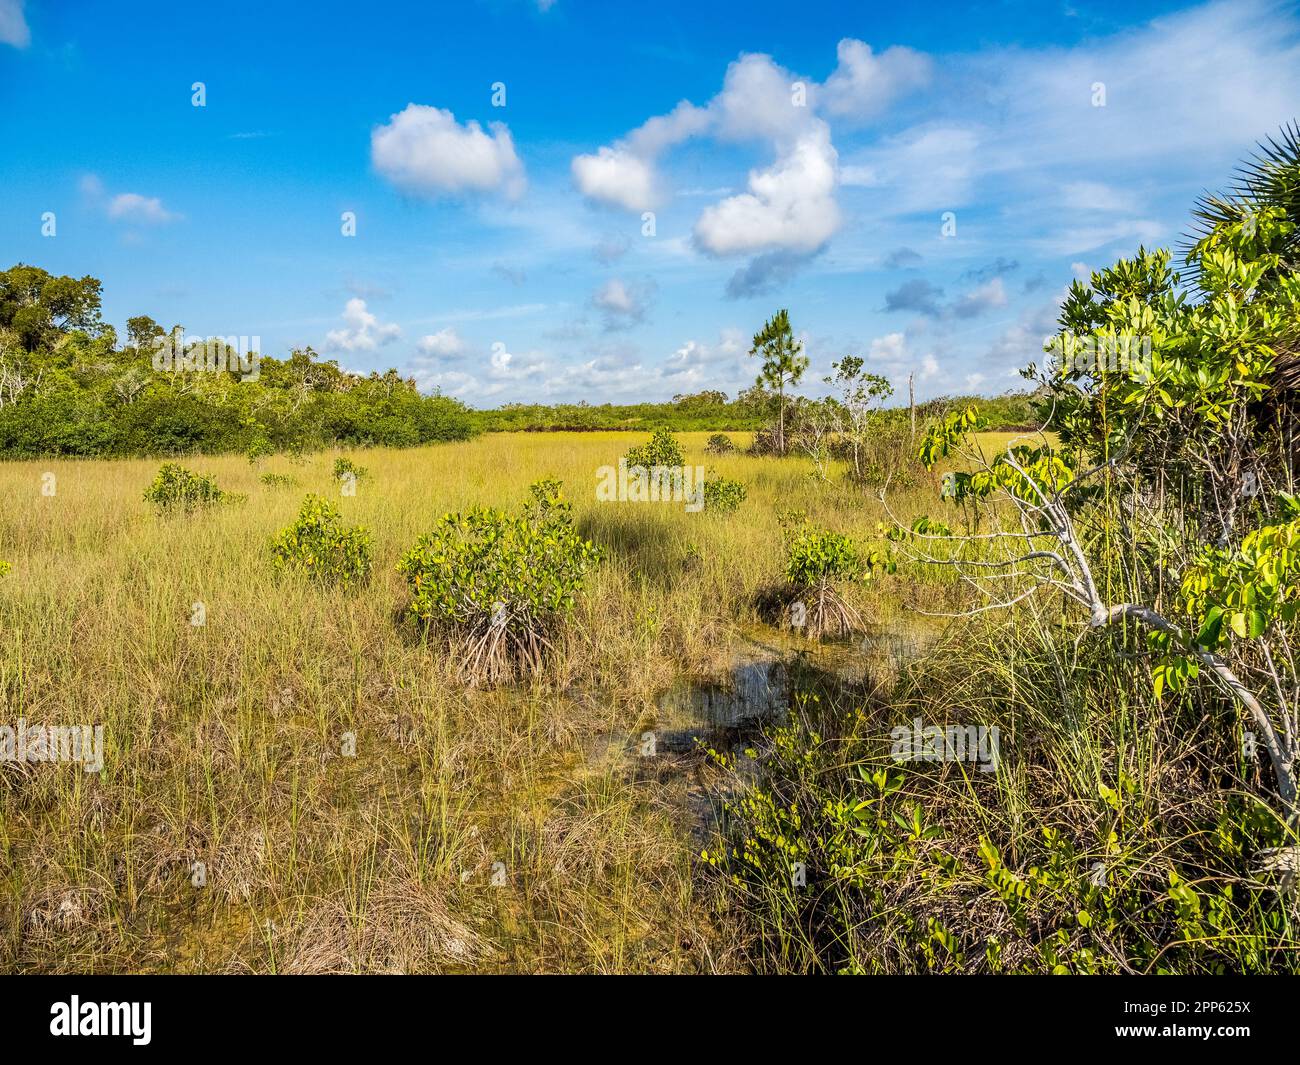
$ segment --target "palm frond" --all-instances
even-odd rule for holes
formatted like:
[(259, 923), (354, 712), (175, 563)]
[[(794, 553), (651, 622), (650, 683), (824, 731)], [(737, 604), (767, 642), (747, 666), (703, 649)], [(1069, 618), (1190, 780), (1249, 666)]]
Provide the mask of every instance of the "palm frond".
[(1224, 192), (1216, 194), (1205, 192), (1198, 199), (1192, 211), (1193, 229), (1182, 238), (1178, 251), (1186, 257), (1198, 242), (1222, 225), (1241, 221), (1250, 213), (1262, 207), (1280, 207), (1297, 227), (1289, 243), (1292, 250), (1300, 250), (1300, 124), (1293, 120), (1265, 142), (1260, 142), (1255, 153), (1236, 168), (1234, 180)]

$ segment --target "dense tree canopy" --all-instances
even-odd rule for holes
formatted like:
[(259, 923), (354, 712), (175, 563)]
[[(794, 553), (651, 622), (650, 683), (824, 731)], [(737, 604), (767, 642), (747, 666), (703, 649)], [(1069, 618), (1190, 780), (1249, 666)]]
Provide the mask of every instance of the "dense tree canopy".
[(468, 437), (473, 431), (467, 408), (449, 397), (420, 395), (413, 380), (402, 378), (396, 370), (359, 376), (320, 358), (309, 348), (292, 352), (286, 360), (258, 357), (254, 372), (241, 371), (235, 358), (221, 360), (226, 369), (156, 368), (156, 345), (172, 336), (146, 315), (129, 318), (125, 345), (100, 318), (101, 284), (94, 278), (55, 277), (40, 268), (21, 264), (0, 273), (0, 454), (120, 455), (201, 452), (304, 450), (338, 443), (406, 446)]

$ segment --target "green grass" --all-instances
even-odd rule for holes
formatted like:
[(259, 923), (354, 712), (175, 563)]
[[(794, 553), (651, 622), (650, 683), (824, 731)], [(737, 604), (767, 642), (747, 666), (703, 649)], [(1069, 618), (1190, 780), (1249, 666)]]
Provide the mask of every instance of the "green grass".
[[(14, 571), (0, 584), (0, 682), (7, 721), (105, 724), (106, 768), (95, 776), (63, 764), (0, 767), (0, 967), (36, 971), (506, 970), (697, 971), (737, 965), (693, 874), (685, 780), (639, 781), (625, 750), (654, 712), (656, 694), (682, 675), (706, 675), (726, 668), (740, 627), (757, 624), (752, 595), (780, 571), (778, 510), (797, 506), (829, 526), (871, 537), (880, 514), (874, 502), (842, 485), (818, 485), (805, 461), (703, 455), (707, 432), (682, 436), (688, 459), (746, 483), (750, 498), (732, 515), (686, 514), (680, 506), (596, 503), (596, 470), (627, 450), (627, 434), (501, 434), (434, 448), (351, 452), (370, 469), (352, 497), (341, 497), (330, 452), (302, 460), (195, 457), (186, 464), (247, 501), (188, 515), (157, 515), (141, 496), (157, 469), (156, 461), (37, 461), (0, 464), (0, 542)], [(466, 692), (445, 646), (426, 642), (397, 619), (407, 599), (395, 562), (442, 513), (481, 504), (514, 507), (539, 477), (562, 478), (581, 530), (607, 552), (578, 607), (547, 680), (533, 689)], [(336, 503), (344, 521), (374, 535), (374, 575), (363, 589), (329, 589), (273, 568), (268, 544), (312, 491)], [(293, 490), (261, 484), (267, 471), (296, 478)], [(505, 886), (490, 886), (494, 862), (505, 868)], [(355, 758), (341, 754), (348, 733), (355, 735)], [(201, 861), (207, 884), (190, 884)], [(190, 624), (200, 603), (206, 624)]]
[[(1042, 929), (1069, 931), (1068, 967), (1087, 969), (1085, 949), (1189, 969), (1251, 954), (1273, 969), (1295, 954), (1265, 891), (1252, 889), (1215, 935), (1251, 943), (1234, 954), (1220, 944), (1189, 962), (1167, 894), (1171, 870), (1213, 884), (1243, 882), (1250, 853), (1268, 837), (1205, 771), (1235, 764), (1197, 706), (1115, 698), (1143, 679), (1061, 641), (1051, 610), (950, 627), (938, 618), (972, 602), (951, 569), (913, 568), (844, 590), (873, 633), (915, 633), (922, 656), (854, 643), (821, 649), (763, 622), (757, 603), (783, 570), (780, 513), (802, 509), (815, 524), (878, 546), (882, 507), (835, 470), (822, 482), (806, 460), (704, 455), (708, 432), (680, 434), (687, 461), (746, 484), (748, 497), (735, 513), (687, 513), (681, 505), (597, 502), (597, 470), (627, 452), (627, 433), (499, 434), (425, 449), (349, 452), (370, 471), (346, 497), (332, 473), (336, 452), (291, 458), (193, 457), (186, 464), (246, 501), (187, 514), (161, 515), (142, 498), (156, 461), (40, 461), (0, 464), (0, 552), (13, 569), (0, 583), (0, 722), (103, 723), (107, 752), (99, 775), (66, 764), (0, 765), (0, 968), (22, 971), (307, 972), (467, 971), (706, 972), (743, 970), (986, 971), (990, 936), (1005, 944), (1001, 970), (1052, 968), (1040, 934), (1019, 931), (1012, 911), (991, 896), (978, 840), (988, 837), (1017, 876), (1044, 862), (1044, 828), (1067, 833), (1077, 876), (1033, 904)], [(940, 834), (919, 844), (874, 911), (861, 888), (845, 893), (839, 926), (792, 892), (780, 863), (756, 881), (715, 876), (699, 858), (708, 794), (750, 795), (749, 777), (695, 755), (638, 759), (641, 733), (682, 723), (660, 720), (659, 694), (687, 680), (725, 675), (747, 638), (864, 681), (826, 686), (767, 751), (757, 783), (803, 810), (805, 844), (825, 851), (837, 830), (824, 813), (864, 787), (855, 766), (883, 767), (881, 736), (910, 717), (997, 722), (1013, 755), (999, 774), (911, 771), (891, 810), (906, 818), (915, 804)], [(561, 478), (579, 530), (603, 550), (545, 675), (529, 685), (467, 690), (452, 650), (401, 619), (409, 597), (395, 563), (442, 514), (478, 505), (517, 508), (533, 480)], [(373, 573), (360, 587), (328, 588), (272, 566), (270, 537), (293, 521), (306, 493), (320, 494), (373, 537)], [(1138, 916), (1094, 942), (1080, 937), (1076, 914), (1088, 867), (1107, 855), (1126, 869)], [(913, 488), (889, 494), (891, 510), (905, 523), (924, 513), (959, 525), (961, 514), (938, 499), (939, 475), (915, 470)], [(1105, 843), (1117, 820), (1105, 787), (1124, 795), (1119, 843)], [(744, 833), (764, 823), (733, 812), (732, 827)], [(293, 477), (294, 488), (263, 484), (267, 472)], [(1016, 434), (983, 434), (990, 453)], [(1209, 848), (1222, 817), (1238, 827)]]

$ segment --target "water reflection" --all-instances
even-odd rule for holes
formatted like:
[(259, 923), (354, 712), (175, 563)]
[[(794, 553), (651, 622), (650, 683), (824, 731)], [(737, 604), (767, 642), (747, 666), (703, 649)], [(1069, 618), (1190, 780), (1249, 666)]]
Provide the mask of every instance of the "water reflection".
[(724, 750), (748, 742), (764, 725), (784, 723), (799, 697), (815, 697), (841, 706), (867, 698), (921, 652), (929, 641), (928, 634), (878, 625), (850, 640), (812, 645), (794, 635), (769, 630), (746, 640), (742, 653), (728, 674), (720, 678), (696, 679), (682, 678), (658, 699), (657, 745), (665, 753), (691, 751), (701, 743)]

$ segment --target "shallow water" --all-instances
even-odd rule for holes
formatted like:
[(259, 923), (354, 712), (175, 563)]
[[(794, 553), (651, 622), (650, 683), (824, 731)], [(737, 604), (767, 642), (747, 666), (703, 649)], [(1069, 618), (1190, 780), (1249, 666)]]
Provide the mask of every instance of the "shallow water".
[(874, 626), (850, 640), (815, 644), (780, 630), (762, 629), (745, 635), (729, 673), (718, 678), (681, 678), (658, 698), (656, 740), (660, 749), (667, 753), (691, 751), (701, 745), (728, 750), (749, 741), (765, 725), (783, 723), (797, 699), (808, 697), (862, 700), (888, 682), (937, 637), (937, 629), (894, 624)]
[(782, 721), (788, 712), (791, 687), (790, 672), (785, 662), (779, 659), (761, 659), (738, 662), (727, 677), (717, 680), (694, 681), (684, 678), (662, 695), (658, 702), (659, 721), (666, 726), (661, 742), (670, 749), (681, 747), (684, 740), (689, 747), (692, 736), (738, 733), (754, 729), (763, 724)]

